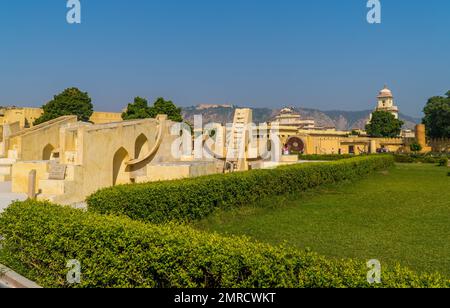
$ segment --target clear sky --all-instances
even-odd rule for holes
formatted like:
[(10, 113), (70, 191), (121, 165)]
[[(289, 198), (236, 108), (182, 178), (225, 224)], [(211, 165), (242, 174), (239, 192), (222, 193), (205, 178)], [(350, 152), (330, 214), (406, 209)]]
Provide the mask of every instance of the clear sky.
[(382, 0), (382, 25), (371, 25), (366, 22), (367, 0), (147, 0), (82, 0), (82, 25), (69, 25), (66, 21), (66, 0), (0, 0), (0, 105), (40, 106), (67, 87), (76, 86), (90, 94), (98, 111), (118, 111), (136, 96), (143, 96), (152, 100), (160, 96), (173, 100), (177, 105), (188, 106), (203, 103), (217, 104), (228, 103), (242, 106), (263, 107), (297, 106), (324, 109), (361, 110), (374, 108), (376, 94), (386, 83), (392, 89), (402, 112), (414, 116), (420, 115), (427, 98), (434, 95), (442, 95), (450, 89), (450, 0)]

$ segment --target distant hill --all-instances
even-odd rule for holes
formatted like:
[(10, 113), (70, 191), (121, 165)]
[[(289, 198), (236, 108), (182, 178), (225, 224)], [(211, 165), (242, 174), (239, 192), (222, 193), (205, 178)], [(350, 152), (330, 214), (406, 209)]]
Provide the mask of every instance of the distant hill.
[[(301, 108), (294, 108), (297, 112), (301, 114), (304, 119), (314, 119), (317, 126), (328, 127), (334, 127), (339, 130), (364, 129), (365, 126), (372, 110), (356, 111), (341, 111), (337, 110), (329, 111), (323, 111), (315, 109)], [(184, 117), (187, 121), (192, 123), (195, 115), (203, 115), (203, 119), (204, 123), (209, 123), (213, 122), (220, 123), (231, 123), (233, 120), (234, 113), (237, 106), (215, 106), (211, 108), (204, 108), (204, 104), (202, 107), (191, 107), (183, 108), (182, 112)], [(255, 123), (263, 123), (272, 120), (279, 113), (281, 109), (258, 108), (253, 108), (253, 119)], [(414, 129), (415, 125), (421, 122), (421, 119), (412, 117), (400, 113), (400, 117), (405, 123), (405, 128), (410, 129)]]

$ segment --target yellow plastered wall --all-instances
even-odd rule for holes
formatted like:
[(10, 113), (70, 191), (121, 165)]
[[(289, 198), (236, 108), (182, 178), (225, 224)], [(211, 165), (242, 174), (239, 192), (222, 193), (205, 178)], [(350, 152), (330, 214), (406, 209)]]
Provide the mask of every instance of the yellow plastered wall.
[[(132, 182), (133, 173), (140, 172), (134, 168), (143, 168), (141, 174), (146, 175), (146, 164), (135, 166), (126, 166), (124, 163), (136, 158), (138, 152), (142, 151), (146, 152), (149, 148), (153, 148), (157, 141), (158, 133), (158, 122), (154, 119), (145, 119), (147, 120), (134, 121), (85, 127), (80, 128), (77, 133), (77, 162), (82, 168), (83, 179), (80, 179), (80, 187), (79, 192), (80, 196), (86, 196), (94, 192), (100, 188), (109, 187), (115, 184), (124, 184)], [(174, 161), (175, 159), (171, 157), (171, 142), (172, 138), (168, 135), (169, 130), (168, 127), (172, 122), (168, 121), (163, 123), (165, 136), (157, 154), (150, 158), (151, 162), (168, 161)], [(141, 144), (147, 149), (137, 149), (136, 144)], [(147, 142), (142, 142), (143, 136)]]
[(15, 163), (12, 167), (12, 192), (17, 193), (28, 193), (29, 174), (31, 170), (36, 170), (36, 183), (35, 188), (38, 193), (39, 181), (44, 180), (48, 178), (49, 162), (38, 161), (33, 161), (29, 162), (19, 162)]
[(101, 112), (94, 112), (91, 117), (90, 121), (95, 124), (104, 124), (108, 123), (121, 122), (122, 120), (122, 115), (121, 113)]
[(0, 124), (8, 124), (16, 122), (19, 122), (21, 128), (25, 127), (26, 121), (31, 126), (33, 126), (33, 122), (43, 114), (43, 110), (39, 108), (6, 108), (0, 110), (2, 116), (0, 116)]
[[(7, 108), (0, 109), (0, 125), (15, 123), (13, 122), (18, 122), (21, 128), (25, 127), (26, 122), (28, 122), (29, 127), (33, 127), (34, 121), (44, 114), (43, 109), (39, 108), (28, 108), (30, 107), (20, 108), (13, 107)], [(109, 123), (118, 122), (122, 121), (122, 113), (106, 112), (94, 112), (91, 117), (90, 121), (95, 124), (102, 124)]]
[[(350, 137), (327, 135), (319, 135), (299, 134), (295, 136), (301, 139), (305, 145), (305, 150), (304, 154), (308, 155), (313, 154), (325, 155), (328, 154), (349, 154), (352, 147), (355, 155), (357, 155), (364, 153), (369, 153), (372, 151), (371, 147), (375, 146), (374, 151), (383, 147), (387, 149), (391, 152), (396, 152), (405, 144), (402, 138), (384, 138)], [(284, 143), (286, 138), (281, 138)]]
[(44, 123), (31, 129), (22, 131), (15, 135), (11, 136), (8, 143), (8, 150), (12, 150), (17, 151), (18, 159), (23, 161), (42, 160), (47, 159), (44, 155), (50, 147), (54, 150), (58, 150), (60, 146), (60, 128), (65, 125), (72, 123), (72, 124), (77, 122), (76, 116), (67, 116), (56, 119), (47, 123)]

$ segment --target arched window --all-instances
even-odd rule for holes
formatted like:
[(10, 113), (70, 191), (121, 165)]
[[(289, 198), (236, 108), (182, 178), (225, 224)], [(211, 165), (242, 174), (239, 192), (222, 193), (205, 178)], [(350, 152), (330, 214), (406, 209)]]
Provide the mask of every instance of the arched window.
[(42, 158), (44, 161), (47, 161), (51, 159), (53, 151), (55, 150), (54, 146), (50, 145), (52, 144), (48, 144), (44, 147), (43, 151)]
[(113, 160), (113, 186), (121, 184), (126, 184), (131, 182), (129, 172), (128, 173), (126, 169), (127, 169), (126, 162), (130, 160), (128, 152), (122, 147), (115, 154)]
[(143, 134), (139, 135), (135, 142), (135, 157), (133, 158), (137, 159), (141, 158), (148, 153), (149, 149), (149, 145), (147, 137)]

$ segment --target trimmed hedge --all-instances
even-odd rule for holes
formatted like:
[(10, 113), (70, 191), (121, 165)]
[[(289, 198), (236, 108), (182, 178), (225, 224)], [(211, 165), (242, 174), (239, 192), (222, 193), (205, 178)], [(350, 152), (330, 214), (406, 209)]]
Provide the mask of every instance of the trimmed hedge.
[(395, 154), (394, 157), (396, 163), (415, 163), (416, 161), (417, 160), (409, 155), (399, 154)]
[(300, 154), (299, 157), (300, 160), (311, 161), (336, 161), (346, 159), (354, 158), (355, 156), (356, 155), (348, 154), (320, 154), (304, 155)]
[[(133, 221), (126, 217), (106, 216), (39, 202), (28, 201), (21, 203), (15, 203), (0, 216), (0, 233), (3, 237), (0, 261), (41, 285), (47, 287), (103, 288), (108, 287), (176, 287), (223, 288), (240, 287), (244, 288), (331, 287), (370, 287), (366, 280), (368, 269), (363, 261), (328, 259), (309, 252), (257, 243), (241, 237), (223, 237), (216, 234), (203, 233), (187, 227), (168, 224), (162, 226)], [(383, 283), (373, 287), (449, 287), (450, 283), (438, 275), (419, 275), (397, 266), (392, 268), (383, 267), (382, 278)], [(70, 285), (65, 281), (69, 270), (66, 266), (69, 260), (78, 260), (81, 264), (81, 284)]]
[(439, 166), (443, 167), (447, 167), (449, 162), (449, 159), (446, 157), (442, 157), (439, 161)]
[(155, 223), (161, 223), (173, 220), (184, 221), (190, 221), (202, 218), (208, 215), (218, 208), (226, 209), (246, 205), (268, 196), (280, 195), (302, 191), (324, 184), (353, 179), (366, 175), (376, 170), (387, 168), (393, 165), (393, 156), (383, 155), (381, 156), (365, 156), (337, 162), (310, 164), (300, 164), (281, 167), (269, 170), (257, 170), (236, 173), (215, 175), (196, 178), (173, 181), (118, 186), (100, 190), (87, 198), (88, 209), (97, 213), (126, 215), (134, 219), (142, 220)]
[(395, 154), (394, 156), (395, 162), (400, 163), (421, 163), (436, 164), (440, 164), (441, 160), (449, 159), (447, 154)]

